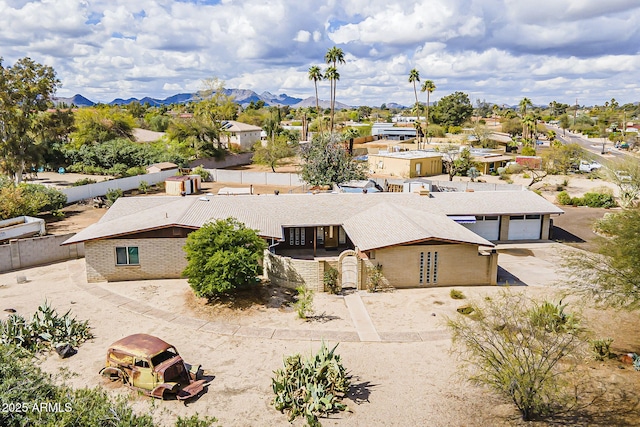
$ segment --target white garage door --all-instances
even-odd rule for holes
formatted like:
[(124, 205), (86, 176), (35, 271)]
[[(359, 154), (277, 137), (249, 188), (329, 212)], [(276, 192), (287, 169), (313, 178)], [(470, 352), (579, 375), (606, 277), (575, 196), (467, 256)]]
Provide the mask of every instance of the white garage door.
[(476, 220), (475, 223), (466, 223), (462, 224), (470, 230), (484, 238), (491, 241), (499, 239), (499, 216), (476, 216)]
[(508, 236), (508, 240), (537, 240), (541, 238), (541, 228), (542, 220), (541, 215), (538, 214), (534, 215), (528, 215), (510, 216)]

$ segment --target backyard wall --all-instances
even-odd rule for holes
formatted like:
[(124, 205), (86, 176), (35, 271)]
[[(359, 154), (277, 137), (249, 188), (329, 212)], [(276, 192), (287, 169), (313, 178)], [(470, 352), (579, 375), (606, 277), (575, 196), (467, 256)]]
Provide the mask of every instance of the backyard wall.
[(306, 184), (298, 174), (290, 173), (256, 172), (243, 171), (237, 170), (215, 169), (206, 169), (211, 175), (213, 180), (217, 182), (229, 182), (245, 184), (264, 185), (277, 185), (297, 187), (302, 186)]
[(137, 189), (143, 180), (148, 184), (155, 184), (160, 182), (164, 182), (166, 178), (176, 175), (177, 169), (165, 171), (154, 173), (135, 176), (117, 179), (79, 186), (60, 189), (67, 197), (67, 203), (73, 203), (82, 200), (106, 195), (107, 191), (111, 189), (120, 189), (125, 191)]
[(0, 272), (13, 270), (47, 264), (72, 259), (80, 258), (84, 256), (84, 245), (81, 243), (65, 246), (60, 246), (60, 244), (74, 235), (74, 233), (63, 235), (54, 235), (9, 241), (10, 244), (0, 245)]

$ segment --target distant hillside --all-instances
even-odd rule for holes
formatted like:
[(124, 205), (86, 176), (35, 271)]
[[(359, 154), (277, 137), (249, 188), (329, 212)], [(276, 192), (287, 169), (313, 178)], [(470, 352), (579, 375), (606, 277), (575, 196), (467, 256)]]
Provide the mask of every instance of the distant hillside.
[[(248, 89), (224, 89), (225, 95), (233, 97), (234, 101), (241, 106), (245, 107), (252, 102), (263, 101), (266, 106), (289, 106), (293, 108), (304, 107), (316, 107), (315, 97), (310, 97), (303, 99), (290, 96), (286, 94), (281, 94), (275, 95), (266, 91), (260, 94)], [(138, 102), (142, 104), (147, 103), (152, 106), (157, 106), (188, 103), (199, 99), (197, 94), (181, 93), (162, 99), (147, 97), (139, 99), (133, 97), (127, 99), (117, 98), (107, 104), (112, 105), (127, 105), (133, 102)], [(85, 106), (94, 106), (96, 103), (78, 94), (70, 98), (57, 97), (53, 99), (56, 104), (64, 103), (68, 105)], [(319, 99), (320, 108), (330, 108), (330, 102), (325, 100)], [(336, 101), (336, 109), (349, 109), (351, 106)]]
[(63, 97), (53, 97), (53, 101), (55, 105), (59, 105), (64, 104), (68, 106), (74, 105), (79, 107), (90, 106), (96, 105), (90, 100), (79, 94), (77, 94), (72, 97), (65, 98)]

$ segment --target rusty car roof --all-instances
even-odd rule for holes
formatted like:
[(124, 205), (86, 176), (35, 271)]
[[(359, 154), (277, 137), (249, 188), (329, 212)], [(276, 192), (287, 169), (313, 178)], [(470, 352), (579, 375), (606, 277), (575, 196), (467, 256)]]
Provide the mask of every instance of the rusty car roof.
[(137, 356), (142, 356), (149, 357), (154, 356), (170, 348), (175, 348), (172, 345), (154, 336), (146, 334), (134, 334), (123, 338), (113, 343), (110, 347), (110, 349), (116, 349)]

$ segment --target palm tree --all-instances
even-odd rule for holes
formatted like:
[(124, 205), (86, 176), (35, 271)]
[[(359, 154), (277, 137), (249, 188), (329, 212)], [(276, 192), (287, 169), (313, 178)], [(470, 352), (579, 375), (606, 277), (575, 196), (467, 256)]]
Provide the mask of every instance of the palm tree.
[[(413, 84), (415, 99), (415, 107), (417, 111), (417, 122), (416, 120), (417, 125), (416, 130), (418, 128), (420, 121), (419, 100), (418, 99), (416, 82), (420, 82), (419, 72), (415, 67), (410, 71), (408, 81)], [(417, 136), (418, 148), (420, 148), (420, 136), (418, 131)]]
[(318, 81), (320, 81), (324, 78), (322, 73), (320, 67), (316, 66), (311, 66), (308, 71), (308, 78), (314, 82), (315, 90), (316, 112), (319, 122), (319, 132), (322, 132), (322, 120), (320, 114), (318, 92)]
[[(331, 121), (330, 130), (332, 134), (334, 127), (334, 115), (336, 95), (337, 84), (337, 80), (339, 80), (339, 75), (337, 71), (337, 63), (345, 64), (344, 54), (343, 50), (334, 46), (327, 51), (324, 58), (326, 63), (332, 65), (327, 70), (325, 74), (325, 78), (331, 81)], [(327, 73), (331, 70), (330, 74), (338, 78), (331, 78), (327, 77)]]
[(422, 85), (421, 90), (423, 92), (427, 92), (426, 116), (426, 128), (427, 132), (424, 134), (428, 135), (429, 118), (430, 98), (430, 94), (437, 88), (432, 80), (425, 80)]
[(523, 130), (522, 135), (523, 139), (527, 137), (528, 129), (525, 119), (525, 117), (527, 112), (527, 108), (533, 105), (530, 99), (526, 97), (521, 100), (519, 104), (519, 108), (522, 120), (523, 126)]

